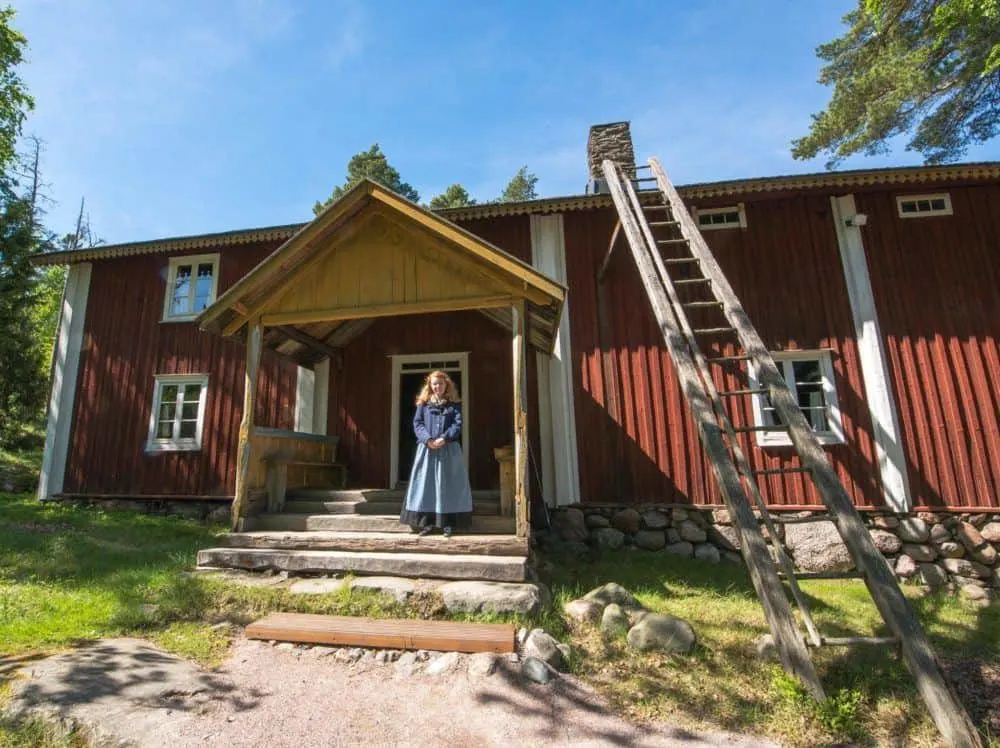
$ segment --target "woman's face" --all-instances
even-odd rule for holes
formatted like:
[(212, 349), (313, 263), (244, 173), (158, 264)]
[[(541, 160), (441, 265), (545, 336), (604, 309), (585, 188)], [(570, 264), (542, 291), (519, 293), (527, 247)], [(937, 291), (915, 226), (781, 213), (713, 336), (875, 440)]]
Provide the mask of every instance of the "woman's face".
[(430, 379), (430, 385), (432, 393), (438, 398), (442, 398), (447, 390), (447, 382), (444, 378), (438, 377)]

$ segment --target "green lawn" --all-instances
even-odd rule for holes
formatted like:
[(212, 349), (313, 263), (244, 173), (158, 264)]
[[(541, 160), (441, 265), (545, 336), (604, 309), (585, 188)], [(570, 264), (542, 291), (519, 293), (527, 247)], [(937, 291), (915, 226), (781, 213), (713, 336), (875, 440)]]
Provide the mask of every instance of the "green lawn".
[[(796, 684), (756, 658), (754, 642), (767, 629), (758, 603), (742, 568), (708, 565), (661, 554), (625, 550), (594, 560), (571, 560), (551, 556), (538, 559), (541, 575), (551, 587), (556, 606), (606, 582), (615, 581), (631, 589), (649, 608), (686, 618), (698, 632), (699, 646), (688, 658), (633, 654), (619, 641), (606, 641), (591, 627), (570, 625), (550, 611), (535, 619), (478, 617), (541, 626), (574, 644), (573, 670), (604, 693), (619, 712), (638, 720), (666, 718), (691, 725), (771, 735), (791, 744), (825, 744), (847, 738), (869, 743), (935, 744), (936, 736), (904, 668), (886, 650), (823, 653), (818, 664), (831, 698), (822, 709), (803, 696)], [(141, 636), (210, 667), (224, 659), (230, 638), (238, 627), (272, 610), (397, 617), (445, 616), (440, 600), (428, 596), (405, 608), (373, 593), (347, 590), (324, 596), (292, 596), (285, 588), (248, 588), (185, 572), (192, 567), (197, 549), (214, 545), (223, 528), (177, 519), (37, 502), (31, 495), (0, 494), (0, 658), (26, 657), (57, 651), (89, 639), (127, 634)], [(946, 596), (923, 597), (909, 590), (942, 657), (977, 658), (992, 662), (1000, 661), (1000, 608), (982, 609)], [(805, 587), (815, 602), (816, 615), (828, 632), (876, 632), (877, 615), (859, 583), (813, 582)], [(40, 744), (37, 724), (30, 734), (0, 725), (0, 746)]]

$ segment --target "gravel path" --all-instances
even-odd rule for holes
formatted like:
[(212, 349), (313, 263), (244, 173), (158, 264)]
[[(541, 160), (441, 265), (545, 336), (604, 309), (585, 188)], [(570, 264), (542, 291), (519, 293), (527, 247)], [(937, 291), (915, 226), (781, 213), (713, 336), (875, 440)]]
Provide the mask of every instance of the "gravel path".
[[(234, 643), (229, 660), (217, 671), (205, 672), (144, 642), (127, 639), (109, 640), (29, 665), (18, 687), (17, 707), (45, 709), (90, 725), (104, 740), (121, 740), (144, 746), (266, 746), (398, 745), (441, 746), (571, 745), (686, 746), (763, 746), (765, 742), (718, 733), (696, 733), (665, 725), (640, 729), (612, 715), (592, 691), (570, 676), (542, 685), (525, 682), (506, 658), (496, 658), (495, 672), (486, 674), (494, 660), (492, 655), (433, 655), (427, 662), (378, 662), (371, 652), (351, 663), (346, 651), (267, 644), (240, 638)], [(451, 663), (440, 675), (427, 673)]]

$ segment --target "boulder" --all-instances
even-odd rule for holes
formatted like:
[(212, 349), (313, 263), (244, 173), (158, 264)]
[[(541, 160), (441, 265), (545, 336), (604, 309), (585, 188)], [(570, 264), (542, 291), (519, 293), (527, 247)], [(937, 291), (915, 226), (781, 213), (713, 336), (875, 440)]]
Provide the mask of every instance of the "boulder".
[(535, 615), (549, 600), (548, 590), (541, 585), (533, 583), (516, 583), (477, 581), (456, 581), (443, 584), (435, 590), (441, 595), (448, 612), (479, 613), (515, 613), (525, 615)]
[(373, 576), (371, 577), (358, 577), (351, 580), (350, 585), (351, 589), (359, 589), (372, 590), (393, 598), (398, 602), (406, 603), (416, 590), (416, 585), (412, 580), (395, 577), (385, 577)]
[(897, 576), (904, 579), (908, 579), (917, 573), (918, 569), (916, 562), (910, 557), (902, 554), (897, 560), (895, 566), (895, 572)]
[(687, 520), (689, 515), (688, 511), (682, 508), (676, 508), (672, 510), (672, 519), (674, 526), (679, 525), (683, 521)]
[(943, 524), (936, 524), (931, 527), (929, 536), (931, 542), (937, 544), (952, 540), (952, 535), (949, 529)]
[(652, 530), (661, 530), (665, 528), (669, 525), (669, 521), (667, 517), (663, 512), (651, 508), (642, 514), (642, 520), (645, 527)]
[(586, 527), (594, 529), (609, 527), (611, 523), (608, 518), (600, 514), (591, 514), (586, 517)]
[(692, 519), (685, 519), (678, 527), (680, 537), (684, 540), (693, 543), (704, 543), (707, 539), (707, 532)]
[(447, 652), (433, 659), (425, 668), (425, 674), (432, 676), (437, 676), (446, 674), (456, 669), (461, 660), (461, 656), (456, 652)]
[(904, 543), (925, 543), (929, 538), (929, 530), (927, 524), (924, 520), (917, 517), (909, 517), (901, 520), (897, 529), (897, 534)]
[(967, 599), (976, 602), (981, 602), (988, 603), (991, 599), (991, 595), (990, 591), (977, 585), (967, 583), (960, 586), (959, 590), (961, 595)]
[(686, 654), (691, 651), (696, 641), (696, 635), (690, 624), (682, 619), (663, 614), (648, 613), (640, 618), (634, 626), (628, 631), (627, 642), (629, 646), (640, 651), (657, 651)]
[(732, 526), (725, 525), (723, 526), (710, 526), (707, 531), (708, 540), (721, 549), (731, 551), (738, 551), (740, 548), (740, 540), (738, 531)]
[(628, 508), (617, 512), (613, 516), (611, 520), (612, 527), (624, 533), (632, 534), (638, 531), (641, 526), (642, 518), (638, 511), (632, 508)]
[(620, 585), (612, 582), (601, 586), (590, 591), (584, 595), (583, 600), (596, 602), (604, 606), (612, 604), (616, 604), (627, 610), (632, 609), (639, 609), (643, 611), (644, 607), (627, 589)]
[(331, 594), (339, 591), (348, 584), (347, 580), (335, 578), (305, 578), (297, 580), (290, 585), (289, 589), (289, 593), (297, 595)]
[(677, 543), (682, 541), (679, 533), (676, 529), (672, 528), (668, 528), (666, 531), (666, 541), (668, 545)]
[(978, 529), (969, 522), (961, 522), (955, 529), (955, 536), (970, 552), (974, 552), (979, 549), (984, 547), (988, 547), (992, 550)]
[(938, 553), (932, 546), (924, 544), (902, 544), (902, 552), (918, 562), (929, 562), (933, 561), (938, 557)]
[(966, 550), (964, 546), (957, 542), (953, 541), (946, 541), (939, 544), (937, 548), (939, 555), (944, 558), (960, 558), (966, 555)]
[(780, 660), (772, 634), (764, 634), (757, 639), (756, 646), (757, 655), (759, 659), (765, 662), (778, 663)]
[(594, 623), (600, 619), (604, 606), (603, 604), (594, 600), (577, 599), (564, 604), (563, 609), (564, 614), (573, 619), (585, 623)]
[(918, 565), (919, 576), (921, 583), (933, 589), (937, 589), (948, 585), (948, 574), (942, 567), (932, 563), (924, 563)]
[(629, 619), (623, 609), (618, 605), (613, 603), (606, 606), (603, 611), (601, 618), (600, 628), (602, 632), (610, 636), (617, 636), (625, 634), (629, 629)]
[(728, 510), (723, 509), (721, 510), (714, 510), (711, 512), (712, 518), (712, 523), (716, 525), (731, 525), (731, 516)]
[(992, 570), (980, 563), (964, 559), (944, 559), (943, 564), (944, 568), (951, 574), (962, 577), (988, 579), (992, 574)]
[(721, 553), (721, 558), (723, 562), (739, 567), (742, 567), (744, 563), (743, 557), (739, 552), (722, 550)]
[(869, 532), (877, 549), (884, 555), (893, 555), (899, 552), (903, 544), (896, 535), (890, 532), (883, 530), (876, 529)]
[(589, 537), (583, 511), (573, 506), (562, 511), (552, 513), (552, 523), (553, 527), (561, 539), (568, 541), (582, 541)]
[(694, 546), (690, 543), (686, 541), (678, 541), (680, 542), (670, 543), (665, 546), (664, 551), (671, 554), (690, 558), (693, 554)]
[(663, 548), (666, 544), (664, 532), (661, 530), (641, 530), (635, 534), (634, 539), (635, 546), (647, 550), (655, 551)]
[(564, 665), (564, 657), (562, 652), (559, 648), (559, 642), (542, 629), (536, 628), (530, 632), (523, 645), (523, 655), (528, 658), (536, 658), (557, 669), (561, 669)]
[(470, 656), (468, 662), (468, 672), (471, 677), (479, 679), (487, 677), (495, 673), (499, 664), (499, 658), (497, 654), (490, 652), (480, 652)]
[(984, 525), (980, 532), (983, 538), (988, 541), (995, 544), (1000, 544), (1000, 522), (994, 521)]
[(835, 526), (832, 521), (821, 521), (816, 523), (790, 524), (786, 529), (786, 546), (792, 553), (797, 567), (804, 571), (827, 572), (840, 572), (854, 569), (854, 563)]
[(597, 529), (594, 533), (594, 539), (598, 547), (603, 549), (614, 550), (621, 549), (624, 545), (625, 536), (622, 532), (611, 527)]
[(899, 519), (892, 516), (879, 515), (874, 517), (872, 520), (872, 525), (878, 529), (889, 530), (893, 530), (899, 526)]
[(525, 678), (536, 683), (545, 684), (558, 677), (556, 672), (543, 661), (533, 656), (528, 656), (521, 665), (521, 671)]
[(719, 549), (710, 543), (704, 543), (694, 546), (694, 557), (699, 560), (714, 564), (718, 564), (721, 559)]

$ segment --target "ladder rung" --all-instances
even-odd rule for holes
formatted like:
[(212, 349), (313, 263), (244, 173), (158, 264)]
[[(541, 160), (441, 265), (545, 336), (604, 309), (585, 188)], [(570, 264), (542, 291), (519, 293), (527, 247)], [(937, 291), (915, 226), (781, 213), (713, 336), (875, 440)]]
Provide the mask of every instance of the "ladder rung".
[[(650, 227), (669, 226), (679, 225), (677, 221), (651, 221), (647, 223)], [(686, 242), (688, 239), (674, 239), (670, 240), (658, 240), (658, 243), (671, 243)]]
[[(685, 238), (676, 238), (674, 239), (669, 239), (657, 240), (656, 243), (660, 245), (672, 245), (685, 244), (689, 241)], [(665, 225), (658, 223), (650, 223), (649, 226), (658, 225)]]
[(685, 279), (673, 281), (674, 286), (681, 286), (699, 284), (707, 284), (711, 283), (711, 279), (707, 278), (702, 278), (698, 279)]
[(810, 468), (800, 467), (794, 467), (790, 468), (777, 468), (757, 470), (752, 472), (756, 475), (768, 475), (775, 474), (798, 473), (806, 473), (810, 472)]
[(824, 512), (818, 514), (806, 516), (802, 516), (784, 517), (780, 515), (771, 515), (772, 522), (779, 524), (804, 524), (823, 521), (832, 521), (833, 519), (829, 513)]
[(849, 646), (859, 644), (882, 645), (890, 644), (897, 645), (900, 641), (898, 637), (825, 637), (821, 637), (821, 646)]
[[(709, 363), (723, 363), (743, 361), (747, 361), (752, 360), (752, 356), (745, 355), (735, 355), (714, 357), (707, 359)], [(675, 285), (681, 281), (674, 281)]]
[[(841, 572), (826, 571), (816, 572), (796, 571), (794, 575), (797, 580), (808, 580), (861, 579), (861, 574), (856, 570)], [(784, 572), (779, 569), (779, 575), (783, 578), (787, 578)]]
[(667, 258), (662, 260), (664, 264), (700, 264), (700, 260), (696, 258), (690, 257), (688, 258)]
[(653, 176), (654, 177), (640, 177), (630, 180), (633, 182), (655, 182), (657, 177)]
[(651, 169), (651, 166), (647, 164), (640, 164), (634, 166), (635, 171), (636, 170), (646, 170)]
[(643, 210), (670, 210), (670, 206), (665, 204), (652, 204), (650, 205), (645, 205), (641, 206)]
[(776, 425), (766, 425), (742, 427), (734, 428), (734, 432), (739, 433), (764, 432), (785, 431), (789, 428), (784, 425), (774, 424)]
[(692, 332), (697, 335), (713, 335), (736, 332), (735, 328), (729, 327), (718, 327), (716, 328), (708, 328), (694, 329)]
[(722, 391), (718, 392), (719, 395), (724, 397), (731, 396), (737, 396), (757, 394), (765, 394), (770, 391), (766, 388), (749, 388), (747, 389), (743, 389), (728, 391)]
[(683, 303), (680, 305), (684, 308), (702, 308), (723, 307), (723, 303), (719, 301), (697, 301), (693, 302)]

